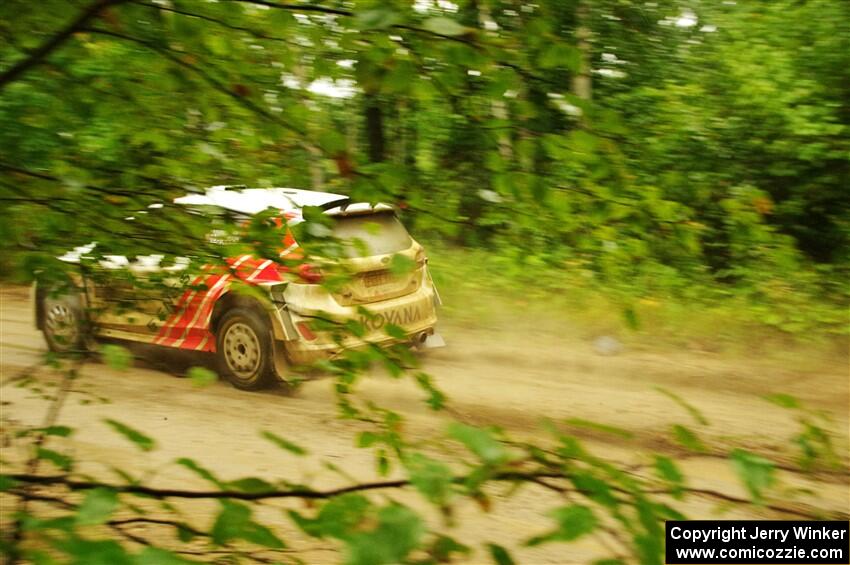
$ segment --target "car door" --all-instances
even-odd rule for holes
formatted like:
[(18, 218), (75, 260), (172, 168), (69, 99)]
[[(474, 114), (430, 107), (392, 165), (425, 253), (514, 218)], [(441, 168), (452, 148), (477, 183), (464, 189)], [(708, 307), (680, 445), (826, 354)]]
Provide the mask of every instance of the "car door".
[(163, 255), (144, 255), (129, 259), (123, 256), (107, 256), (96, 266), (92, 279), (94, 321), (99, 335), (153, 343), (165, 324), (179, 306), (180, 297), (186, 292), (191, 276), (188, 272), (189, 259), (179, 258), (171, 264), (163, 265)]

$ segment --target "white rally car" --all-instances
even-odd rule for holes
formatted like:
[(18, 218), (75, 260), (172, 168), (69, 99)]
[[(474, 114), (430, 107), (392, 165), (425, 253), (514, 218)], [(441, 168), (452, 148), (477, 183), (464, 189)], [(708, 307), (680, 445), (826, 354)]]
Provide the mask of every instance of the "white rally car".
[[(387, 345), (402, 342), (440, 347), (442, 340), (435, 332), (439, 296), (429, 274), (424, 248), (408, 234), (392, 207), (382, 204), (352, 203), (343, 195), (285, 188), (262, 189), (214, 187), (201, 194), (191, 194), (174, 200), (176, 204), (196, 210), (215, 208), (244, 218), (273, 209), (280, 217), (280, 261), (245, 255), (227, 258), (224, 265), (193, 268), (195, 262), (184, 256), (162, 267), (163, 255), (138, 256), (131, 261), (122, 256), (106, 256), (89, 262), (96, 244), (79, 247), (59, 258), (64, 261), (89, 266), (73, 277), (74, 291), (58, 293), (35, 286), (35, 319), (52, 351), (65, 352), (86, 347), (87, 340), (98, 336), (154, 344), (167, 347), (216, 353), (220, 373), (239, 389), (256, 390), (286, 378), (290, 364), (306, 364), (369, 344)], [(303, 220), (302, 209), (307, 206), (321, 207), (329, 218), (332, 234), (342, 242), (356, 242), (350, 254), (336, 263), (343, 263), (350, 278), (333, 291), (320, 284), (322, 275), (313, 264), (297, 262), (304, 255), (288, 227)], [(343, 325), (353, 319), (361, 330), (342, 337), (326, 323), (316, 330), (316, 319)], [(145, 286), (127, 282), (132, 279), (108, 274), (121, 271), (133, 274), (133, 280), (155, 279), (163, 284)], [(389, 267), (399, 256), (411, 267), (402, 273)], [(261, 292), (243, 292), (246, 285)]]

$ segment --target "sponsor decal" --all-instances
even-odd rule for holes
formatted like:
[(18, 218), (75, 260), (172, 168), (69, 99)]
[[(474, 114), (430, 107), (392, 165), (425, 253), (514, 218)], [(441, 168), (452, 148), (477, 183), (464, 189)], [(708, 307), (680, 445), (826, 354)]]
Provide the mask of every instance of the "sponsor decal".
[(426, 313), (417, 304), (408, 306), (369, 316), (361, 316), (357, 321), (368, 330), (376, 331), (388, 324), (403, 326), (417, 322), (424, 318)]
[[(186, 290), (179, 300), (174, 312), (160, 329), (154, 343), (161, 345), (187, 348), (185, 342), (192, 331), (205, 330), (208, 326), (208, 316), (215, 301), (226, 288), (226, 284), (232, 277), (228, 274), (213, 274), (205, 276), (198, 277), (192, 282), (192, 286), (198, 286), (203, 280), (206, 290)], [(229, 262), (231, 270), (238, 273), (238, 268), (251, 259), (251, 255), (244, 255)], [(206, 320), (207, 325), (203, 326), (198, 325), (199, 320)], [(191, 349), (197, 346), (197, 341), (193, 340)], [(205, 265), (203, 270), (208, 270), (211, 266)], [(251, 276), (257, 276), (253, 272)]]

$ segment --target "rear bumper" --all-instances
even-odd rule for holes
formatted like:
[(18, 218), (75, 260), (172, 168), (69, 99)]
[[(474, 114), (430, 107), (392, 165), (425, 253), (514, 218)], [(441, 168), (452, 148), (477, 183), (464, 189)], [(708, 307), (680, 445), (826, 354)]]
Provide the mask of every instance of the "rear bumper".
[[(330, 321), (340, 325), (340, 331), (312, 331), (314, 339), (308, 339), (299, 333), (296, 339), (282, 342), (290, 362), (297, 364), (306, 364), (322, 359), (330, 358), (347, 349), (356, 349), (370, 344), (385, 346), (396, 343), (420, 341), (433, 332), (437, 321), (436, 306), (439, 300), (433, 284), (427, 276), (413, 293), (390, 299), (357, 306), (340, 306), (327, 291), (317, 285), (289, 285), (286, 291), (286, 301), (290, 318), (296, 328), (301, 324), (310, 324), (317, 318)], [(351, 331), (343, 331), (342, 325), (350, 321), (356, 321), (365, 331), (361, 337), (354, 336)], [(404, 338), (393, 337), (387, 334), (386, 327), (391, 324), (403, 329)]]

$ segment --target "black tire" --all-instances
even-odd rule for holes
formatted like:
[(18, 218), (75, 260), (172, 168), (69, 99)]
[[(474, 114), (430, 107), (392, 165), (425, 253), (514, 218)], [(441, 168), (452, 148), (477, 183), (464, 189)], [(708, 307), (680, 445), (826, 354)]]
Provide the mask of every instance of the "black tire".
[(58, 353), (82, 352), (87, 351), (87, 326), (84, 313), (82, 297), (79, 293), (73, 292), (51, 296), (50, 292), (43, 292), (39, 298), (41, 302), (39, 310), (40, 316), (40, 326), (49, 350)]
[(220, 374), (238, 389), (252, 391), (270, 387), (276, 381), (273, 368), (271, 333), (268, 323), (263, 315), (253, 309), (244, 307), (235, 307), (226, 312), (220, 320), (216, 334), (216, 354)]

